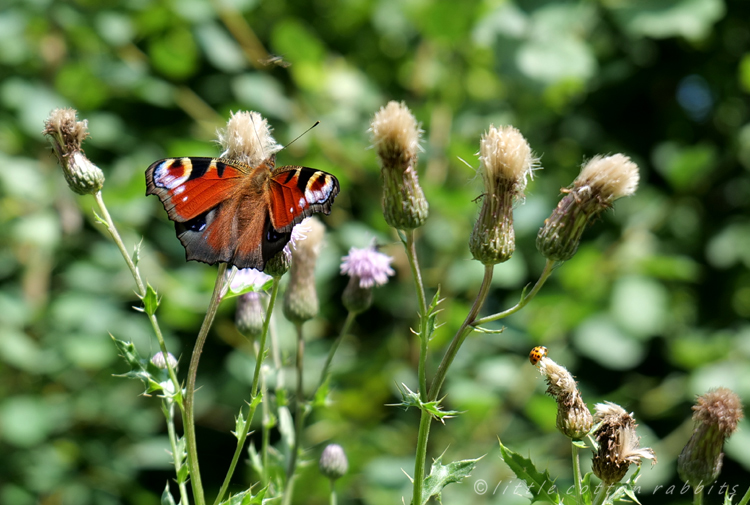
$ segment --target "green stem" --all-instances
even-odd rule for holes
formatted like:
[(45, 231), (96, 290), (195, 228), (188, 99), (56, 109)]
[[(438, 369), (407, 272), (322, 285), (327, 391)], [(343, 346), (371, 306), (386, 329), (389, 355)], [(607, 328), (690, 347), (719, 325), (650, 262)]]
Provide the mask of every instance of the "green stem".
[(478, 314), (488, 294), (494, 270), (494, 265), (485, 265), (485, 270), (484, 275), (480, 289), (469, 313), (454, 337), (441, 362), (431, 384), (428, 397), (428, 401), (433, 401), (437, 399), (445, 379), (447, 372), (463, 342), (473, 329), (473, 325)]
[(258, 405), (262, 399), (262, 396), (258, 394), (260, 383), (260, 374), (261, 368), (265, 355), (265, 349), (269, 326), (276, 299), (278, 294), (280, 277), (274, 277), (270, 299), (267, 308), (260, 340), (251, 390), (251, 400), (248, 415), (245, 421), (242, 432), (238, 434), (238, 442), (230, 466), (218, 495), (213, 505), (218, 505), (225, 495), (234, 472), (246, 440), (253, 417)]
[(350, 311), (338, 336), (329, 350), (324, 366), (322, 370), (318, 385), (312, 397), (314, 399), (316, 398), (319, 390), (325, 383), (327, 381), (331, 363), (334, 356), (343, 338), (349, 331), (357, 314)]
[(702, 505), (703, 503), (703, 486), (698, 486), (700, 487), (694, 488), (694, 496), (693, 505)]
[(330, 505), (337, 505), (337, 498), (335, 488), (335, 480), (331, 479), (330, 482), (331, 486), (330, 501)]
[(572, 443), (572, 457), (573, 471), (576, 490), (577, 502), (580, 505), (584, 505), (582, 490), (581, 476), (580, 459), (578, 447), (575, 443)]
[(218, 268), (216, 281), (209, 305), (194, 346), (188, 371), (187, 383), (185, 397), (185, 411), (186, 423), (184, 428), (187, 445), (188, 459), (194, 498), (196, 505), (204, 505), (205, 501), (198, 461), (195, 426), (194, 400), (197, 371), (203, 347), (221, 301), (227, 267), (227, 263), (220, 263)]
[(407, 242), (404, 244), (411, 269), (418, 297), (419, 308), (420, 326), (419, 336), (420, 338), (420, 350), (418, 374), (422, 401), (427, 401), (427, 392), (426, 365), (428, 341), (427, 336), (427, 310), (426, 297), (419, 266), (415, 243), (414, 230), (406, 232)]
[[(270, 411), (269, 402), (262, 402), (262, 431), (261, 454), (262, 469), (261, 476), (261, 486), (263, 487), (267, 486), (269, 482), (268, 461), (268, 450), (270, 443), (270, 431), (272, 427), (270, 419)], [(263, 373), (261, 377), (261, 396), (265, 397), (267, 393), (266, 373)], [(256, 352), (256, 360), (260, 353)]]
[(602, 482), (598, 491), (591, 505), (602, 505), (606, 499), (609, 491), (610, 485)]
[(293, 494), (295, 473), (296, 469), (298, 456), (301, 445), (301, 441), (305, 415), (304, 410), (303, 371), (305, 346), (304, 337), (302, 330), (302, 324), (296, 324), (297, 342), (297, 354), (296, 358), (297, 380), (297, 398), (295, 404), (295, 439), (287, 470), (287, 481), (282, 504), (287, 505), (291, 504)]
[(417, 504), (421, 505), (424, 501), (422, 496), (424, 484), (424, 477), (427, 447), (431, 423), (431, 417), (426, 409), (421, 410), (416, 453), (415, 470), (413, 485), (413, 495), (412, 504)]
[(551, 274), (557, 262), (548, 259), (540, 277), (530, 292), (524, 296), (518, 304), (502, 312), (498, 313), (475, 320), (472, 324), (472, 326), (478, 326), (510, 316), (521, 309), (530, 301), (534, 298)]
[(748, 504), (750, 501), (750, 488), (749, 486), (744, 496), (738, 504), (739, 505), (748, 505)]
[(184, 458), (182, 453), (178, 453), (178, 444), (176, 432), (174, 424), (174, 403), (171, 398), (166, 398), (162, 400), (163, 411), (167, 422), (168, 434), (173, 458), (173, 462), (175, 469), (175, 473), (178, 477), (178, 485), (180, 492), (180, 504), (185, 505), (189, 505), (189, 500), (187, 491), (184, 480), (179, 479), (180, 471), (184, 463)]

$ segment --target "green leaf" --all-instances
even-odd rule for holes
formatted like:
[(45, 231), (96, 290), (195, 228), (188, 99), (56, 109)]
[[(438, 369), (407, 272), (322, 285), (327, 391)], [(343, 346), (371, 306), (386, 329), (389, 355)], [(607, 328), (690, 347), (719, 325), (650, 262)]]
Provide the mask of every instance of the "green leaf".
[(121, 356), (126, 362), (130, 366), (130, 370), (124, 374), (117, 375), (119, 376), (142, 380), (149, 387), (153, 384), (158, 384), (153, 381), (147, 370), (148, 361), (140, 357), (133, 343), (120, 340), (110, 334)]
[(189, 474), (189, 470), (188, 466), (183, 464), (179, 469), (177, 473), (177, 480), (178, 484), (182, 484), (187, 482), (187, 478)]
[(434, 418), (444, 424), (444, 419), (449, 419), (457, 415), (463, 413), (458, 411), (447, 411), (441, 410), (440, 404), (443, 399), (427, 402), (422, 402), (419, 393), (412, 392), (403, 382), (399, 389), (402, 395), (402, 402), (398, 404), (388, 404), (388, 406), (398, 406), (403, 407), (406, 409), (413, 407), (426, 411)]
[(435, 331), (439, 326), (437, 323), (437, 317), (438, 313), (442, 311), (442, 309), (436, 309), (442, 300), (440, 298), (440, 289), (439, 286), (427, 310), (426, 318), (427, 316), (426, 335), (423, 337), (430, 341)]
[(147, 284), (146, 294), (142, 299), (144, 305), (144, 309), (146, 313), (150, 316), (154, 315), (158, 307), (160, 302), (158, 296), (156, 292), (150, 284)]
[(162, 494), (161, 499), (161, 505), (176, 505), (176, 504), (171, 494), (169, 487), (169, 482), (167, 482), (166, 486)]
[(451, 483), (459, 483), (465, 478), (470, 476), (480, 458), (453, 462), (443, 466), (441, 462), (443, 453), (433, 462), (430, 473), (424, 481), (423, 505), (433, 496), (437, 496), (438, 501), (442, 501), (440, 495), (443, 488)]
[(134, 266), (138, 266), (140, 259), (140, 254), (141, 248), (143, 241), (143, 237), (140, 242), (134, 246), (133, 254), (132, 255), (131, 259), (134, 265)]
[(235, 429), (232, 433), (235, 437), (239, 439), (242, 433), (244, 433), (245, 426), (247, 421), (245, 420), (243, 412), (243, 407), (241, 407), (239, 414), (236, 418), (236, 424)]
[(220, 504), (223, 505), (262, 505), (268, 488), (268, 485), (259, 491), (257, 495), (252, 495), (251, 488), (238, 494), (230, 497), (225, 501)]
[(507, 448), (499, 441), (502, 458), (518, 478), (524, 481), (533, 497), (532, 502), (541, 500), (549, 503), (558, 504), (564, 503), (558, 493), (553, 491), (556, 487), (553, 480), (548, 471), (541, 473), (537, 470), (531, 460), (520, 455)]
[(294, 446), (295, 438), (294, 423), (290, 411), (286, 406), (278, 408), (279, 426), (281, 437), (287, 447), (292, 449)]

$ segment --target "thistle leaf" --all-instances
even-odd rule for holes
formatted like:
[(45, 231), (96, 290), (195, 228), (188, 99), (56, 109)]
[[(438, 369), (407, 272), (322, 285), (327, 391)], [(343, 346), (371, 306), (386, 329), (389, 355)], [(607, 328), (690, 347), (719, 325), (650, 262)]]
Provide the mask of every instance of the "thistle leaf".
[(454, 483), (460, 483), (465, 478), (470, 476), (480, 458), (453, 462), (446, 465), (442, 465), (442, 453), (433, 463), (429, 474), (424, 481), (423, 505), (428, 502), (431, 497), (435, 496), (440, 503), (442, 489), (449, 484)]
[(518, 478), (524, 481), (533, 497), (532, 502), (539, 501), (543, 501), (554, 504), (562, 504), (563, 502), (559, 494), (555, 491), (556, 487), (553, 480), (548, 471), (541, 473), (537, 470), (531, 460), (520, 455), (507, 448), (499, 441), (502, 458)]

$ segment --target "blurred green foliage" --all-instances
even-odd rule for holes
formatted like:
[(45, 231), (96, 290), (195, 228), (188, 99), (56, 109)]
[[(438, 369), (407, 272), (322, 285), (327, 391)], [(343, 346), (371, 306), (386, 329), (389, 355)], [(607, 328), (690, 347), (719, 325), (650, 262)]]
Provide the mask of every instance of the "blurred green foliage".
[[(279, 162), (317, 167), (337, 174), (343, 190), (326, 222), (329, 232), (318, 270), (322, 317), (306, 325), (311, 384), (344, 317), (338, 261), (351, 245), (365, 246), (374, 236), (395, 259), (398, 278), (376, 292), (375, 307), (361, 316), (335, 358), (332, 406), (313, 415), (304, 436), (313, 462), (329, 439), (346, 448), (351, 472), (338, 483), (341, 503), (392, 504), (411, 493), (402, 469), (412, 473), (418, 414), (383, 406), (398, 401), (397, 383), (416, 387), (417, 346), (408, 329), (416, 324), (416, 303), (405, 257), (380, 212), (379, 169), (367, 135), (369, 118), (390, 99), (406, 101), (426, 130), (419, 170), (432, 215), (420, 233), (419, 251), (428, 287), (440, 286), (446, 300), (429, 365), (433, 372), (442, 350), (465, 315), (481, 279), (482, 265), (470, 259), (467, 243), (482, 187), (474, 172), (480, 135), (490, 124), (513, 124), (523, 132), (543, 163), (516, 214), (517, 253), (497, 271), (486, 311), (507, 308), (540, 272), (543, 261), (534, 248), (535, 233), (584, 159), (598, 153), (624, 152), (640, 165), (642, 184), (636, 196), (620, 202), (584, 235), (584, 244), (526, 309), (508, 319), (502, 335), (475, 334), (463, 346), (446, 381), (446, 408), (467, 412), (431, 430), (430, 454), (447, 462), (487, 455), (467, 481), (444, 489), (444, 503), (528, 503), (506, 487), (512, 473), (500, 462), (497, 439), (569, 483), (569, 444), (554, 428), (555, 407), (525, 355), (539, 343), (577, 375), (586, 402), (615, 401), (636, 414), (644, 444), (655, 448), (660, 463), (643, 471), (641, 503), (683, 503), (685, 498), (651, 490), (677, 483), (675, 459), (689, 435), (692, 397), (716, 385), (731, 387), (750, 405), (750, 122), (747, 117), (750, 88), (750, 3), (740, 0), (648, 0), (635, 2), (386, 0), (257, 1), (253, 0), (5, 0), (0, 18), (0, 503), (156, 504), (171, 473), (164, 425), (157, 399), (142, 397), (137, 383), (112, 376), (124, 370), (108, 334), (135, 342), (143, 355), (157, 351), (145, 318), (129, 308), (137, 303), (130, 274), (92, 214), (93, 201), (69, 192), (40, 131), (50, 109), (72, 105), (91, 126), (85, 152), (106, 171), (104, 196), (129, 248), (144, 238), (141, 267), (146, 279), (164, 296), (158, 312), (170, 347), (185, 368), (211, 290), (215, 268), (184, 262), (184, 253), (157, 199), (145, 198), (144, 168), (159, 157), (218, 155), (213, 138), (232, 110), (253, 109), (267, 116), (284, 144), (317, 120), (323, 123), (279, 154)], [(248, 394), (253, 362), (250, 344), (233, 328), (231, 303), (222, 307), (202, 360), (197, 401), (198, 441), (208, 495), (217, 490), (233, 449), (233, 416)], [(746, 421), (729, 443), (720, 482), (748, 484), (750, 432)], [(326, 503), (327, 484), (312, 463), (303, 469), (296, 503)], [(280, 318), (277, 324), (287, 358), (293, 354), (294, 331)], [(472, 487), (477, 478), (487, 480), (490, 491), (479, 496)], [(253, 479), (245, 465), (236, 479)]]

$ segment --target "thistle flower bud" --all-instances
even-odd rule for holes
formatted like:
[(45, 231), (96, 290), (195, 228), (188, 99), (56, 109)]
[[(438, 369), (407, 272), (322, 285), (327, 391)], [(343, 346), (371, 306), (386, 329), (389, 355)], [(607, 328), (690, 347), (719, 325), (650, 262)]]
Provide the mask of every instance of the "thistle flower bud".
[(428, 215), (428, 205), (418, 181), (417, 170), (417, 151), (419, 147), (420, 130), (416, 120), (405, 104), (392, 101), (376, 113), (371, 124), (372, 141), (380, 159), (384, 184), (383, 197), (383, 209), (386, 222), (396, 229), (409, 230), (422, 226)]
[(394, 271), (390, 266), (392, 258), (377, 251), (374, 242), (369, 248), (361, 249), (351, 248), (348, 255), (342, 258), (341, 273), (349, 275), (350, 279), (342, 297), (343, 304), (350, 312), (359, 313), (369, 308), (372, 302), (372, 288), (386, 283), (389, 276), (394, 275)]
[(316, 219), (308, 218), (299, 225), (307, 225), (308, 229), (306, 238), (297, 242), (291, 250), (292, 260), (289, 282), (285, 294), (283, 307), (284, 315), (292, 322), (299, 324), (316, 316), (319, 310), (319, 304), (315, 284), (315, 265), (321, 247), (325, 229), (324, 225)]
[(249, 292), (240, 296), (237, 302), (235, 316), (235, 324), (238, 330), (244, 335), (251, 338), (257, 337), (262, 334), (265, 317), (265, 305), (263, 299), (265, 293), (259, 292)]
[(153, 365), (158, 368), (163, 370), (167, 369), (167, 361), (172, 369), (176, 370), (178, 365), (178, 361), (171, 353), (167, 353), (167, 358), (165, 361), (164, 353), (160, 351), (154, 354), (150, 360)]
[(607, 486), (619, 482), (626, 474), (631, 463), (640, 465), (642, 459), (649, 459), (656, 463), (656, 457), (652, 448), (640, 448), (639, 439), (635, 429), (637, 425), (633, 416), (625, 411), (622, 407), (610, 402), (602, 404), (596, 404), (594, 421), (600, 424), (594, 435), (599, 447), (593, 458), (592, 468), (595, 475)]
[(618, 154), (607, 157), (596, 156), (586, 163), (570, 188), (561, 190), (565, 195), (538, 233), (536, 242), (537, 248), (546, 258), (556, 261), (565, 261), (571, 258), (577, 250), (584, 230), (588, 223), (612, 205), (614, 201), (624, 196), (632, 195), (637, 188), (639, 177), (637, 165), (624, 155)]
[(218, 142), (223, 150), (221, 157), (239, 161), (251, 166), (257, 166), (270, 156), (282, 148), (271, 135), (271, 128), (268, 124), (267, 120), (262, 117), (260, 113), (252, 111), (240, 111), (236, 113), (232, 113), (225, 129), (217, 131)]
[(326, 447), (321, 455), (319, 462), (320, 471), (324, 476), (333, 481), (338, 479), (345, 475), (348, 470), (348, 462), (343, 448), (337, 444), (331, 444)]
[(509, 260), (515, 249), (515, 239), (513, 225), (513, 205), (515, 200), (523, 198), (526, 185), (526, 178), (531, 175), (537, 161), (532, 155), (528, 142), (518, 130), (511, 126), (496, 128), (491, 125), (489, 131), (481, 137), (479, 154), (480, 166), (485, 188), (482, 206), (470, 239), (470, 249), (475, 259), (486, 265), (492, 265)]
[(692, 406), (695, 424), (693, 434), (679, 456), (678, 461), (678, 473), (681, 479), (695, 489), (712, 482), (717, 478), (721, 470), (723, 461), (723, 446), (726, 439), (733, 434), (737, 427), (738, 422), (743, 418), (743, 411), (740, 399), (734, 392), (726, 388), (716, 388), (697, 398), (696, 405)]
[(556, 400), (558, 407), (557, 413), (556, 426), (561, 433), (574, 440), (581, 440), (592, 428), (592, 416), (577, 387), (577, 383), (568, 370), (545, 355), (536, 361), (540, 372), (544, 376), (548, 387), (546, 392)]
[(70, 189), (79, 194), (94, 194), (101, 190), (105, 180), (103, 172), (86, 157), (81, 148), (82, 141), (88, 136), (87, 121), (76, 121), (76, 111), (71, 108), (53, 110), (46, 121), (44, 129), (42, 133), (48, 137), (59, 162), (63, 169), (63, 173)]

